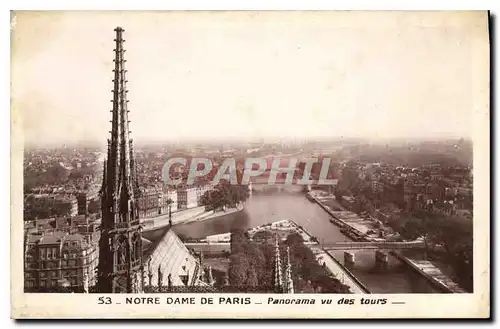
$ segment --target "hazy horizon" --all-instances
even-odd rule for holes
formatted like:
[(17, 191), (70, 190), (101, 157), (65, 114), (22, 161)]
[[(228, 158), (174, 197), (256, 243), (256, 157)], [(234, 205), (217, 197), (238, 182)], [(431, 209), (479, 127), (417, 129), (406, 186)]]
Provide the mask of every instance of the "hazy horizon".
[[(310, 145), (315, 143), (324, 144), (328, 144), (329, 146), (343, 144), (344, 146), (356, 143), (359, 145), (369, 145), (380, 146), (385, 145), (391, 147), (406, 145), (417, 145), (432, 142), (444, 145), (444, 144), (457, 143), (462, 139), (466, 143), (472, 144), (472, 139), (458, 137), (442, 138), (392, 138), (373, 140), (366, 138), (333, 137), (333, 138), (316, 139), (314, 138), (301, 140), (300, 142), (292, 140), (263, 140), (213, 139), (192, 139), (174, 140), (152, 141), (134, 140), (134, 149), (139, 149), (151, 147), (192, 147), (196, 145), (203, 145), (206, 147), (220, 147), (224, 144), (234, 146), (246, 143), (251, 144), (260, 144), (269, 146), (280, 143), (293, 147), (298, 147), (300, 143), (311, 146)], [(46, 144), (35, 143), (25, 144), (26, 150), (46, 149), (79, 148), (96, 148), (106, 151), (106, 141), (82, 141), (69, 142), (59, 141)]]
[(472, 72), (477, 64), (472, 50), (475, 42), (484, 41), (482, 13), (466, 12), (430, 13), (425, 16), (407, 12), (378, 13), (350, 12), (193, 12), (17, 12), (12, 34), (12, 105), (22, 118), (26, 145), (47, 145), (84, 142), (104, 144), (109, 135), (114, 41), (114, 28), (119, 25), (125, 29), (128, 92), (132, 136), (135, 144), (233, 140), (299, 140), (355, 138), (378, 140), (409, 139), (471, 139), (475, 88)]

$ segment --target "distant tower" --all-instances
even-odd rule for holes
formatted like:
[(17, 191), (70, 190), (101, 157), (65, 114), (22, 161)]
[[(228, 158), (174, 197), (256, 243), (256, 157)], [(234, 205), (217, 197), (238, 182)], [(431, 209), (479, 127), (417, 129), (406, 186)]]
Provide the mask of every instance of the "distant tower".
[(275, 245), (275, 257), (274, 280), (274, 284), (275, 292), (280, 293), (283, 291), (282, 271), (281, 264), (280, 252), (279, 247), (279, 243), (278, 236), (276, 236)]
[(118, 27), (114, 30), (116, 34), (115, 42), (114, 77), (113, 81), (114, 85), (112, 105), (111, 135), (108, 144), (107, 160), (104, 164), (103, 184), (101, 189), (102, 213), (101, 236), (99, 246), (99, 257), (97, 290), (103, 293), (133, 293), (142, 292), (144, 283), (143, 274), (142, 238), (135, 199), (137, 192), (136, 172), (133, 154), (132, 141), (129, 137), (129, 126), (127, 104), (126, 75), (123, 44), (123, 29)]
[(294, 292), (293, 282), (292, 277), (292, 273), (290, 260), (289, 247), (287, 247), (287, 255), (285, 267), (284, 289), (285, 294), (286, 293), (293, 294)]

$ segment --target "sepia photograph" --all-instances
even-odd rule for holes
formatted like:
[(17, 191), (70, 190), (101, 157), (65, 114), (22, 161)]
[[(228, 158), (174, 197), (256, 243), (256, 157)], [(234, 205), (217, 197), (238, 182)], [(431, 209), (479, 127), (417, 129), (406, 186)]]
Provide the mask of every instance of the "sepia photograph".
[(489, 14), (484, 11), (443, 12), (241, 11), (12, 11), (11, 16), (11, 171), (11, 277), (13, 317), (109, 317), (220, 318), (441, 317), (474, 317), (489, 317), (490, 228), (489, 145)]

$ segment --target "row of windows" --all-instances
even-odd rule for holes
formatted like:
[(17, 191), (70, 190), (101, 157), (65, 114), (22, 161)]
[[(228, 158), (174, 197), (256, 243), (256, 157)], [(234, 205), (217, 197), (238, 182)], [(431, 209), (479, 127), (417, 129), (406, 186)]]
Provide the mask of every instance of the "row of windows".
[(25, 265), (27, 269), (36, 269), (37, 267), (37, 266), (36, 262), (26, 262)]
[(43, 259), (49, 259), (56, 258), (56, 257), (58, 253), (58, 248), (40, 248), (40, 258)]
[(35, 287), (35, 284), (34, 280), (26, 280), (25, 283), (25, 287), (27, 288), (31, 288)]
[[(55, 247), (51, 248), (40, 248), (40, 259), (56, 259), (60, 257), (59, 248)], [(70, 253), (64, 250), (63, 250), (62, 254), (63, 258), (75, 258), (79, 255), (78, 254), (74, 252)], [(70, 243), (72, 247), (78, 247), (79, 243), (74, 241)], [(87, 250), (82, 250), (80, 254), (84, 256), (87, 254)]]
[[(77, 261), (78, 260), (62, 260), (59, 266), (59, 262), (48, 262), (50, 261), (40, 263), (40, 268), (43, 269), (59, 268), (60, 267), (64, 268), (65, 267), (71, 267), (87, 265), (87, 264), (92, 263), (96, 260), (96, 257), (92, 257), (88, 258), (83, 258)], [(34, 263), (29, 263), (27, 268), (36, 268), (36, 264)]]
[[(40, 278), (53, 277), (59, 277), (58, 271), (49, 271), (45, 272), (40, 272)], [(78, 275), (78, 271), (76, 270), (68, 270), (64, 271), (61, 271), (61, 275), (64, 277), (76, 276)], [(87, 272), (87, 269), (86, 269), (82, 272)]]
[(57, 272), (58, 273), (61, 273), (66, 276), (67, 275), (75, 275), (79, 272), (85, 273), (89, 273), (93, 271), (93, 269), (97, 267), (97, 262), (92, 263), (94, 264), (88, 264), (91, 266), (87, 266), (78, 268), (54, 268), (53, 270), (37, 271), (26, 271), (25, 273), (25, 277), (27, 278), (34, 277), (38, 272), (40, 276), (40, 277), (55, 276)]
[[(41, 280), (40, 283), (40, 287), (45, 287), (49, 288), (52, 287), (56, 287), (58, 284), (58, 279), (52, 279), (48, 280)], [(77, 280), (76, 278), (73, 278), (69, 279), (69, 281), (72, 286), (76, 286), (78, 281)], [(26, 286), (30, 288), (35, 286), (34, 283), (34, 281), (27, 281), (26, 284)]]

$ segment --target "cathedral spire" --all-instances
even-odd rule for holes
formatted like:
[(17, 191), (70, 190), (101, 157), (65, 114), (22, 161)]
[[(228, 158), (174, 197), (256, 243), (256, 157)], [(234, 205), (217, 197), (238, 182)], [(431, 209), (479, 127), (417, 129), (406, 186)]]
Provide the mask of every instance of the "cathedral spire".
[(103, 224), (110, 229), (116, 226), (115, 223), (130, 223), (136, 221), (134, 193), (136, 189), (136, 176), (134, 171), (135, 167), (133, 153), (132, 141), (129, 137), (128, 104), (126, 83), (127, 85), (124, 53), (123, 44), (125, 41), (123, 37), (124, 30), (119, 27), (115, 29), (115, 48), (113, 89), (111, 130), (111, 134), (108, 144), (108, 149), (107, 164), (105, 170), (106, 179), (105, 188), (107, 192), (105, 196), (106, 200), (114, 217), (112, 221), (110, 220)]
[(118, 26), (115, 30), (115, 48), (113, 90), (111, 128), (111, 135), (108, 141), (108, 151), (103, 174), (102, 201), (102, 214), (101, 235), (99, 259), (99, 274), (98, 283), (100, 292), (137, 292), (142, 289), (142, 285), (137, 278), (137, 273), (143, 269), (142, 262), (142, 241), (137, 209), (135, 205), (135, 190), (137, 186), (133, 153), (132, 140), (129, 135), (128, 107), (125, 62), (123, 45), (125, 41), (123, 37), (124, 30)]

